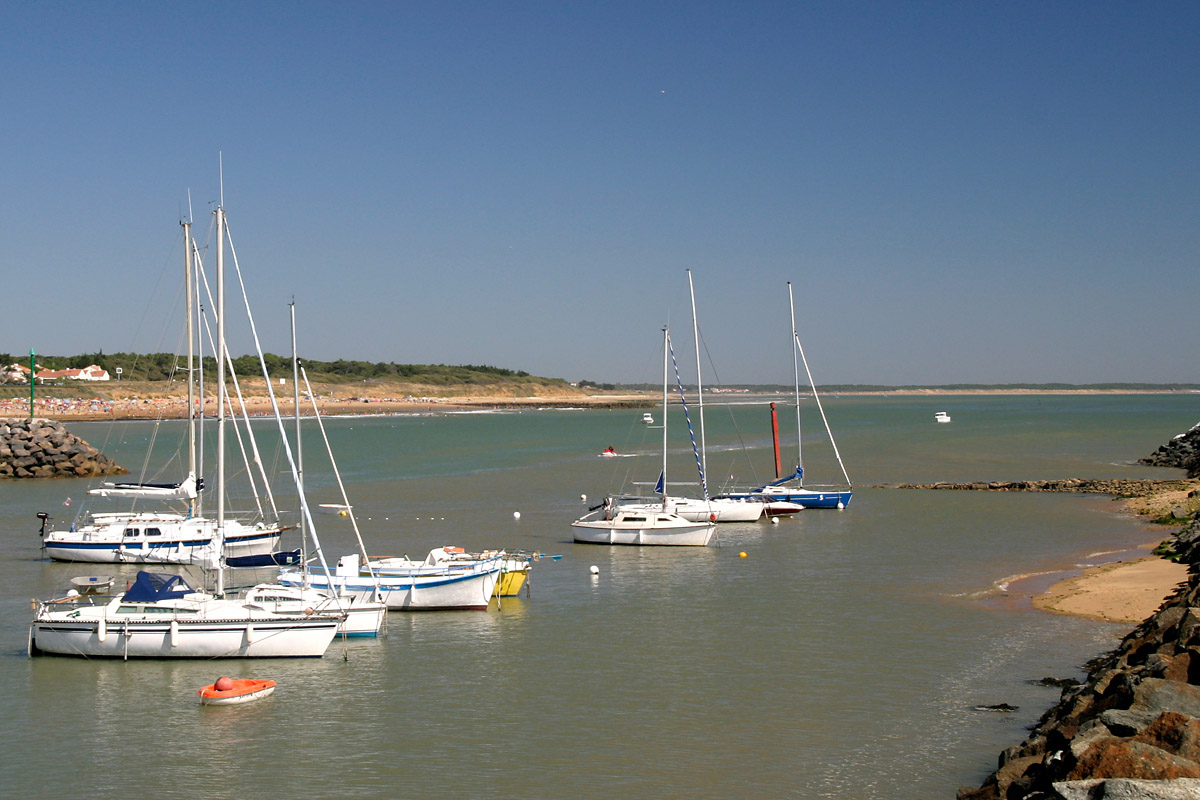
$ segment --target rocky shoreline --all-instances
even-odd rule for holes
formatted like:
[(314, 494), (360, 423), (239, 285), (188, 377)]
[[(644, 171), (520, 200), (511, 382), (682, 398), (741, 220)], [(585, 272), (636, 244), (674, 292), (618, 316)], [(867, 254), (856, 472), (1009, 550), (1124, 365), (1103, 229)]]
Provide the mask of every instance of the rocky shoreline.
[[(1085, 682), (1064, 688), (1060, 702), (1044, 714), (1025, 741), (1002, 752), (997, 769), (978, 787), (961, 787), (958, 800), (1096, 800), (1107, 797), (1134, 800), (1200, 797), (1200, 520), (1188, 504), (1174, 506), (1173, 517), (1188, 523), (1167, 544), (1168, 555), (1188, 565), (1186, 581), (1149, 617), (1124, 638), (1116, 650), (1089, 663)], [(1015, 491), (1061, 491), (1096, 492), (1129, 497), (1191, 488), (1189, 499), (1197, 495), (1193, 481), (1037, 481), (1030, 482), (923, 485), (919, 488)], [(1200, 433), (1196, 427), (1150, 457), (1142, 462), (1189, 469), (1184, 460), (1200, 451)]]
[(60, 421), (42, 418), (0, 418), (0, 478), (28, 478), (87, 477), (123, 474), (127, 471), (83, 440), (67, 431)]

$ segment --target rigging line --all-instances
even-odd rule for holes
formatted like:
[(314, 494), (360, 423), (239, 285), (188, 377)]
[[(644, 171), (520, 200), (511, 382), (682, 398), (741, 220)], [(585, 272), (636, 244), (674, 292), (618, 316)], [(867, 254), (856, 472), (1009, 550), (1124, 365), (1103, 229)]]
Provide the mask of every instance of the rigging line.
[(793, 331), (796, 346), (798, 350), (811, 386), (812, 386), (813, 395), (820, 413), (836, 457), (845, 479), (848, 485), (852, 485), (834, 439), (831, 428), (829, 424), (817, 391), (801, 344), (798, 335)]
[[(747, 446), (731, 406), (725, 405), (733, 426), (749, 467), (754, 485), (759, 485), (756, 471), (753, 462), (749, 455)], [(709, 350), (706, 339), (697, 327), (697, 335), (714, 376), (714, 384), (723, 385), (714, 361)]]
[[(704, 500), (708, 501), (709, 497), (706, 480), (687, 405), (686, 398), (680, 377), (676, 358), (672, 347), (670, 347), (670, 354), (683, 407), (699, 475)], [(664, 497), (667, 495), (664, 490)]]
[[(224, 352), (227, 369), (243, 412), (243, 421), (254, 455), (253, 464), (258, 467), (263, 486), (263, 493), (267, 496), (275, 521), (280, 517), (275, 501), (270, 482), (258, 451), (257, 441), (250, 426), (248, 413), (238, 377), (234, 368), (230, 352), (226, 344)], [(257, 486), (251, 470), (251, 459), (247, 453), (242, 433), (234, 407), (232, 397), (227, 396), (226, 403), (233, 429), (239, 445), (246, 471), (260, 518), (265, 518)], [(211, 349), (216, 352), (217, 347), (207, 315), (203, 315), (204, 329), (208, 336)], [(248, 315), (249, 306), (232, 242), (230, 238), (229, 244), (243, 293)], [(200, 274), (202, 283), (209, 300), (210, 307), (214, 306), (211, 290), (201, 264)], [(226, 226), (226, 238), (230, 234)]]
[[(300, 479), (298, 466), (294, 458), (291, 446), (283, 426), (283, 419), (279, 408), (278, 399), (269, 378), (269, 374), (252, 314), (250, 312), (248, 297), (237, 261), (236, 253), (230, 239), (230, 249), (234, 259), (235, 269), (239, 279), (260, 366), (264, 377), (271, 406), (279, 430), (279, 434), (288, 462), (294, 484), (298, 489), (303, 485)], [(312, 534), (314, 545), (326, 577), (330, 585), (334, 583), (332, 573), (328, 566), (318, 538), (316, 527), (312, 519), (311, 512), (305, 493), (298, 490), (303, 518)]]
[(365, 547), (353, 508), (349, 501), (340, 472), (337, 466), (329, 439), (313, 393), (307, 375), (306, 369), (301, 364), (300, 372), (304, 380), (315, 418), (322, 436), (334, 475), (336, 479), (343, 502), (348, 511), (348, 516), (368, 572), (375, 585), (377, 601), (381, 599), (381, 589), (378, 577), (371, 563)]

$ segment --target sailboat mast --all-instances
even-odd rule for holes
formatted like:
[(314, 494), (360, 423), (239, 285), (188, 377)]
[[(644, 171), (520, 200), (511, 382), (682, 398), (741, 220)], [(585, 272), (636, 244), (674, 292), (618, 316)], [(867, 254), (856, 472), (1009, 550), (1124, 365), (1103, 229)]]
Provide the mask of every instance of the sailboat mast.
[(666, 472), (667, 464), (667, 449), (668, 445), (667, 432), (668, 379), (670, 345), (669, 328), (663, 327), (664, 338), (663, 399), (662, 417), (663, 439), (663, 460), (661, 474), (663, 507), (666, 511), (668, 498)]
[(801, 428), (801, 416), (799, 384), (798, 334), (796, 329), (792, 283), (788, 281), (789, 304), (791, 320), (791, 344), (794, 366), (794, 383), (797, 424), (797, 471), (799, 483), (803, 485), (802, 437)]
[(691, 270), (687, 269), (691, 302), (697, 371), (697, 384), (700, 436), (701, 482), (701, 486), (704, 500), (708, 501), (706, 450), (701, 369), (700, 344), (693, 282)]
[[(299, 495), (303, 496), (304, 489), (303, 482), (303, 464), (301, 442), (301, 425), (299, 375), (299, 364), (296, 333), (295, 303), (294, 298), (290, 305), (293, 379), (297, 474), (297, 490)], [(299, 525), (301, 540), (301, 559), (303, 564), (308, 565), (305, 559), (307, 552), (307, 529), (304, 514), (300, 513)]]
[[(220, 205), (216, 208), (217, 220), (217, 249), (216, 253), (217, 289), (217, 358), (216, 362), (217, 384), (218, 425), (217, 448), (217, 521), (218, 553), (224, 550), (225, 498), (225, 430), (226, 408), (224, 280), (224, 260), (223, 256), (225, 233), (225, 221), (223, 209)], [(223, 567), (218, 561), (217, 576), (217, 596), (224, 595)]]
[[(188, 476), (196, 482), (196, 444), (194, 411), (195, 405), (194, 343), (193, 296), (193, 268), (190, 231), (191, 227), (190, 221), (181, 222), (184, 233), (185, 257), (185, 296), (187, 337), (187, 369), (188, 461)], [(188, 499), (188, 516), (194, 516), (196, 509), (196, 497)]]

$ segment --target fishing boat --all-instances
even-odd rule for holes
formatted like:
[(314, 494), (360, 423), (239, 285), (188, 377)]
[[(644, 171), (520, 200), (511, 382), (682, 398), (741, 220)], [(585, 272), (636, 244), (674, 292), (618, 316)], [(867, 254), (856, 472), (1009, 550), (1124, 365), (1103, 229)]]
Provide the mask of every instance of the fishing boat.
[[(134, 508), (130, 510), (83, 514), (65, 530), (46, 530), (48, 515), (40, 512), (42, 547), (46, 556), (57, 561), (103, 563), (150, 563), (201, 564), (208, 560), (217, 531), (217, 521), (203, 515), (200, 505), (205, 483), (199, 472), (197, 449), (199, 428), (195, 414), (188, 417), (186, 476), (177, 483), (125, 482), (107, 482), (86, 492), (90, 497), (133, 500)], [(270, 554), (277, 548), (284, 526), (261, 515), (256, 521), (227, 519), (220, 533), (225, 553), (235, 557), (248, 557)], [(193, 242), (190, 233), (190, 223), (183, 223), (186, 306), (188, 408), (197, 408), (197, 370), (193, 368), (195, 343)], [(137, 505), (145, 502), (181, 504), (181, 512), (168, 509), (138, 510)]]
[[(499, 554), (479, 559), (459, 560), (451, 558), (444, 548), (434, 548), (423, 562), (403, 557), (371, 559), (364, 564), (357, 553), (344, 555), (339, 560), (331, 577), (317, 573), (307, 576), (307, 586), (365, 600), (376, 598), (392, 610), (485, 610), (495, 591), (506, 558)], [(278, 583), (294, 586), (303, 585), (306, 578), (299, 570), (286, 570), (279, 574)]]
[[(774, 402), (771, 406), (773, 443), (775, 448), (776, 480), (768, 484), (744, 491), (731, 491), (718, 496), (733, 498), (762, 498), (766, 503), (781, 502), (797, 504), (806, 509), (843, 509), (848, 505), (853, 495), (851, 484), (814, 382), (796, 328), (792, 284), (788, 282), (789, 303), (791, 311), (796, 416), (797, 426), (797, 460), (794, 474), (781, 477), (778, 426)], [(846, 484), (846, 488), (813, 489), (805, 487), (802, 449), (799, 363), (804, 365), (812, 393)]]
[(226, 677), (221, 677), (212, 684), (201, 688), (198, 692), (201, 704), (210, 705), (234, 705), (249, 702), (267, 697), (273, 693), (277, 684), (272, 680), (248, 679), (233, 679)]
[[(462, 547), (446, 546), (435, 552), (437, 561), (441, 563), (471, 563), (491, 560), (499, 556), (502, 560), (500, 574), (493, 592), (493, 597), (506, 597), (517, 596), (522, 588), (526, 585), (533, 563), (544, 558), (559, 560), (562, 556), (546, 556), (539, 552), (499, 550), (488, 550), (480, 552), (467, 552)], [(377, 559), (369, 563), (381, 575), (389, 575), (388, 559)]]

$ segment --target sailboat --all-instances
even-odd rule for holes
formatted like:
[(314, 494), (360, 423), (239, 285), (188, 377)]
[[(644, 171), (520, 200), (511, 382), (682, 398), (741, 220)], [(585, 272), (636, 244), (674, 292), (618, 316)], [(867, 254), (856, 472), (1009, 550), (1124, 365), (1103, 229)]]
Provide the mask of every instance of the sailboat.
[[(778, 454), (776, 460), (777, 475), (775, 481), (748, 491), (727, 493), (719, 496), (734, 498), (757, 498), (765, 500), (769, 504), (781, 501), (799, 505), (806, 509), (843, 509), (848, 505), (853, 495), (851, 484), (810, 371), (796, 328), (792, 283), (788, 281), (788, 289), (791, 314), (797, 432), (797, 461), (794, 474), (780, 477)], [(819, 489), (805, 488), (802, 449), (799, 364), (803, 363), (812, 393), (846, 483), (847, 489)], [(773, 424), (773, 437), (777, 455), (779, 451), (777, 426)]]
[[(327, 650), (345, 616), (341, 613), (279, 614), (243, 600), (225, 598), (220, 553), (225, 525), (225, 348), (224, 265), (225, 220), (222, 206), (217, 207), (217, 367), (218, 371), (217, 514), (209, 567), (216, 575), (216, 590), (211, 594), (194, 590), (181, 576), (141, 571), (128, 589), (101, 606), (91, 595), (73, 594), (37, 604), (28, 634), (28, 654), (125, 658), (319, 657)], [(190, 263), (190, 226), (185, 222), (185, 229)], [(284, 439), (284, 447), (291, 463), (291, 453)]]
[[(715, 498), (709, 496), (707, 482), (707, 464), (703, 399), (703, 392), (698, 325), (691, 271), (687, 269), (691, 302), (697, 373), (697, 396), (700, 436), (700, 443), (697, 452), (697, 466), (700, 478), (701, 498), (688, 498), (668, 495), (665, 489), (665, 480), (667, 465), (667, 442), (664, 423), (663, 461), (659, 482), (654, 491), (661, 495), (661, 506), (691, 522), (752, 522), (761, 518), (764, 512), (764, 504), (761, 500), (749, 497), (735, 498)], [(663, 419), (667, 418), (669, 373), (666, 355), (675, 360), (668, 329), (664, 328)], [(651, 510), (660, 504), (633, 501), (622, 502), (622, 506), (635, 510)], [(687, 404), (676, 366), (676, 380), (685, 414), (687, 417)]]
[[(461, 559), (462, 549), (445, 547), (432, 550), (424, 561), (413, 561), (407, 558), (367, 559), (365, 546), (325, 434), (319, 411), (314, 400), (313, 414), (321, 430), (341, 495), (341, 505), (352, 524), (360, 552), (341, 556), (333, 572), (311, 572), (305, 566), (281, 571), (276, 581), (282, 586), (315, 591), (350, 599), (352, 608), (378, 603), (394, 610), (429, 610), (486, 609), (509, 559), (502, 550)], [(302, 366), (299, 371), (304, 380), (310, 399), (315, 397)]]
[[(125, 511), (92, 513), (85, 524), (71, 524), (67, 530), (45, 530), (45, 516), (38, 514), (43, 521), (42, 546), (47, 557), (58, 561), (104, 563), (148, 563), (201, 564), (208, 560), (217, 534), (217, 521), (201, 514), (200, 503), (205, 481), (199, 475), (197, 448), (198, 433), (196, 415), (188, 414), (188, 449), (186, 478), (176, 483), (108, 482), (87, 491), (90, 496), (135, 500), (134, 509)], [(279, 522), (260, 519), (253, 523), (229, 519), (222, 531), (224, 552), (231, 557), (252, 557), (273, 553), (285, 528)], [(188, 409), (196, 409), (196, 371), (192, 365), (195, 350), (193, 245), (190, 235), (190, 223), (183, 223), (185, 230), (185, 275), (186, 297)], [(138, 511), (137, 501), (183, 502), (183, 513), (168, 510)]]
[[(297, 584), (260, 583), (247, 590), (243, 597), (246, 602), (282, 615), (298, 616), (314, 613), (341, 613), (343, 617), (338, 629), (338, 635), (349, 637), (374, 637), (380, 634), (388, 608), (371, 594), (351, 595), (312, 586), (309, 565), (304, 561), (299, 572), (306, 579)], [(300, 403), (300, 366), (296, 344), (295, 302), (290, 303), (292, 348), (293, 398), (296, 449), (295, 456), (295, 476), (300, 505), (300, 519), (301, 547), (297, 554), (305, 552), (310, 529), (307, 502), (305, 498)], [(324, 430), (323, 424), (314, 402), (314, 414), (327, 447), (327, 452), (339, 485), (342, 486), (341, 478)], [(278, 421), (279, 415), (269, 374), (266, 381)]]

